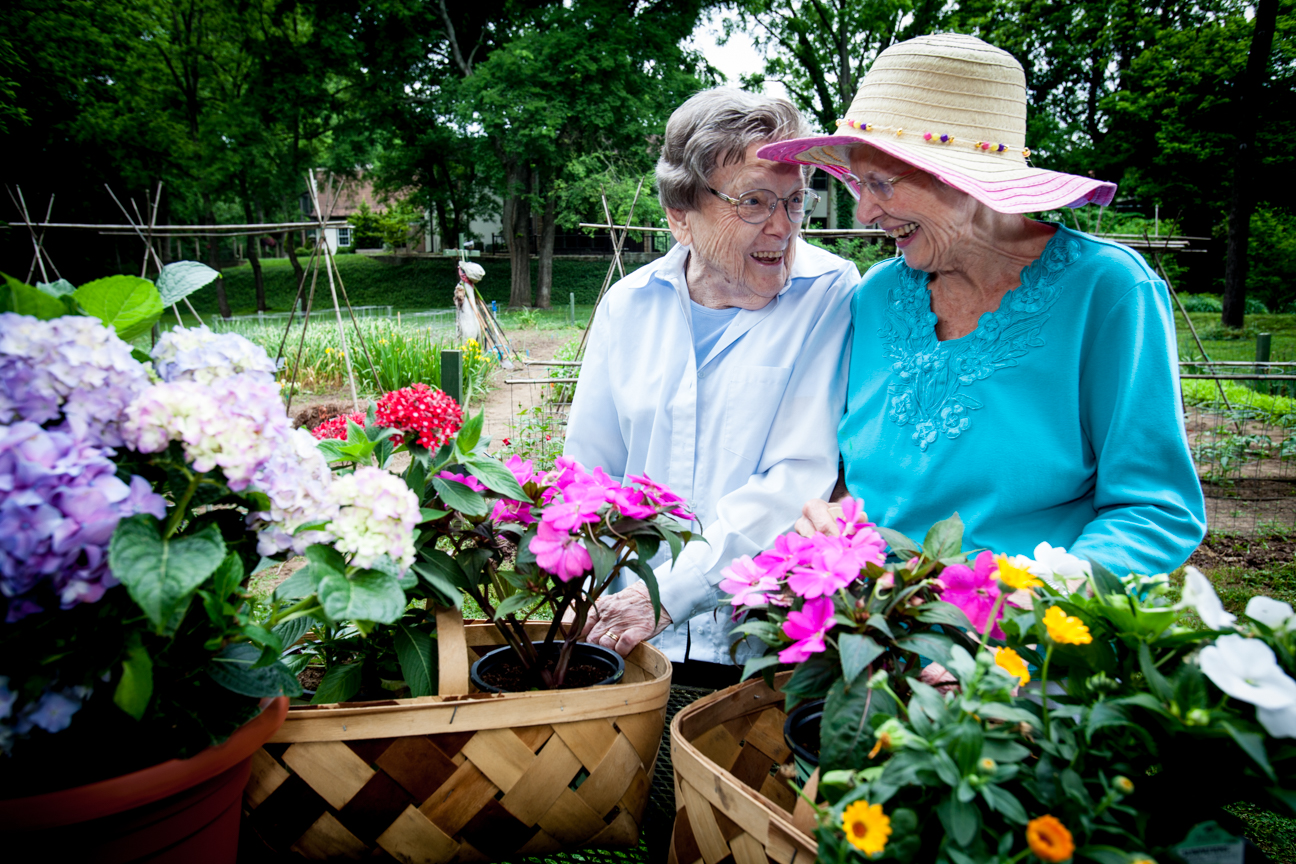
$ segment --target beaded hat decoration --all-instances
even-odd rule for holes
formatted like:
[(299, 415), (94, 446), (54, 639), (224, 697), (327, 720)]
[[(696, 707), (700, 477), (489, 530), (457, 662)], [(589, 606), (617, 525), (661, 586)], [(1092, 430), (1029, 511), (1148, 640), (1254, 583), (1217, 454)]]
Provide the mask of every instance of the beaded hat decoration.
[(1026, 88), (1023, 68), (1012, 55), (974, 37), (951, 33), (917, 38), (888, 47), (872, 64), (844, 118), (838, 121), (835, 134), (780, 142), (762, 147), (758, 156), (769, 160), (816, 165), (839, 179), (848, 180), (850, 148), (865, 143), (934, 176), (1002, 213), (1026, 213), (1091, 203), (1110, 204), (1116, 185), (1093, 178), (1048, 171), (1034, 166), (1026, 142)]

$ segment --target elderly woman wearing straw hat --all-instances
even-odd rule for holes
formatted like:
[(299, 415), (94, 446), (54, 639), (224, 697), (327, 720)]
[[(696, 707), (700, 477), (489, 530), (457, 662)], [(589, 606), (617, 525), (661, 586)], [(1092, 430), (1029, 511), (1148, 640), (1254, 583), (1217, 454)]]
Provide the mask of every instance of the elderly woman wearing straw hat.
[(568, 426), (564, 455), (619, 476), (646, 474), (685, 498), (697, 516), (706, 541), (687, 544), (672, 568), (666, 548), (653, 561), (664, 613), (657, 621), (642, 581), (599, 600), (587, 638), (625, 654), (637, 643), (671, 625), (655, 642), (673, 661), (689, 660), (676, 676), (713, 684), (738, 680), (728, 654), (730, 622), (714, 615), (721, 573), (735, 557), (760, 552), (793, 523), (805, 498), (828, 495), (837, 479), (839, 458), (835, 429), (844, 407), (850, 294), (860, 278), (856, 266), (798, 238), (799, 226), (818, 198), (806, 185), (805, 169), (756, 157), (761, 145), (809, 132), (791, 103), (727, 88), (693, 95), (670, 116), (657, 169), (659, 195), (677, 244), (667, 255), (613, 285), (596, 312)]
[[(857, 220), (877, 224), (896, 240), (900, 256), (870, 268), (851, 302), (854, 323), (847, 406), (838, 431), (848, 492), (865, 503), (874, 521), (920, 539), (929, 525), (958, 511), (966, 526), (964, 547), (1030, 555), (1041, 541), (1123, 572), (1163, 572), (1179, 567), (1205, 535), (1204, 499), (1188, 450), (1180, 401), (1175, 332), (1167, 288), (1139, 255), (1128, 248), (1024, 215), (1069, 206), (1111, 203), (1116, 187), (1109, 183), (1035, 168), (1026, 139), (1026, 90), (1023, 69), (1012, 56), (974, 37), (940, 34), (893, 45), (877, 57), (834, 135), (778, 143), (761, 149), (762, 158), (821, 167), (845, 182), (858, 199)], [(798, 528), (832, 530), (827, 503), (811, 501)]]

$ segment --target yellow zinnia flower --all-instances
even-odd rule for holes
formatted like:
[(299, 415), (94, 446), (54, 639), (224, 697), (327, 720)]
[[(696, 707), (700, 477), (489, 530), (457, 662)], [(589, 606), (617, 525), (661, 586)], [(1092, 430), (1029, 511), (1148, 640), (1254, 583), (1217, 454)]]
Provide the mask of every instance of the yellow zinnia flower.
[(1043, 583), (1024, 567), (1019, 565), (1005, 555), (996, 555), (995, 559), (998, 569), (996, 576), (1002, 582), (1017, 590), (1029, 589), (1038, 586)]
[(1010, 648), (1005, 647), (994, 649), (995, 664), (1010, 674), (1018, 677), (1022, 686), (1026, 685), (1031, 679), (1027, 665), (1017, 652)]
[(1059, 606), (1052, 606), (1045, 612), (1044, 621), (1049, 637), (1055, 642), (1066, 644), (1088, 644), (1092, 642), (1092, 637), (1087, 626), (1077, 617), (1067, 615)]
[(1060, 821), (1051, 815), (1045, 815), (1029, 821), (1026, 831), (1027, 842), (1032, 852), (1042, 860), (1048, 862), (1062, 862), (1071, 858), (1075, 850), (1074, 842), (1071, 833)]
[(885, 815), (880, 804), (869, 805), (866, 801), (857, 801), (847, 807), (843, 814), (843, 829), (850, 844), (869, 855), (876, 855), (884, 850), (892, 830), (889, 817)]

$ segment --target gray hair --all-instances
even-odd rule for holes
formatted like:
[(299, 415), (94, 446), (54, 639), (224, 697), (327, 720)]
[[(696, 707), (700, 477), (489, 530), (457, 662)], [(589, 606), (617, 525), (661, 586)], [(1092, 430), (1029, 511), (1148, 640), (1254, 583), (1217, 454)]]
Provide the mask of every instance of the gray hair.
[[(811, 135), (810, 128), (796, 108), (787, 99), (756, 94), (725, 87), (700, 91), (673, 112), (666, 126), (665, 139), (656, 169), (659, 200), (664, 208), (695, 210), (707, 190), (710, 176), (718, 167), (742, 162), (751, 144), (773, 142)], [(809, 168), (802, 172), (808, 177)]]

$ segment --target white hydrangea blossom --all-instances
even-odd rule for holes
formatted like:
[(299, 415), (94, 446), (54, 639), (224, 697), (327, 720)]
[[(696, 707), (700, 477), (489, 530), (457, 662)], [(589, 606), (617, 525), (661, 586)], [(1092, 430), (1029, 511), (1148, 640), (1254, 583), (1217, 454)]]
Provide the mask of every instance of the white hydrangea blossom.
[(265, 350), (239, 334), (233, 333), (215, 334), (206, 325), (171, 330), (161, 336), (152, 352), (158, 373), (164, 381), (192, 381), (203, 384), (209, 384), (220, 378), (242, 375), (265, 381), (272, 381), (277, 370), (277, 364), (269, 358)]
[(411, 566), (415, 557), (413, 532), (421, 518), (418, 499), (401, 478), (376, 467), (366, 466), (334, 480), (332, 487), (332, 498), (341, 510), (329, 527), (336, 538), (335, 547), (340, 553), (353, 555), (353, 563), (359, 567), (370, 567), (384, 554), (390, 556), (403, 571)]

